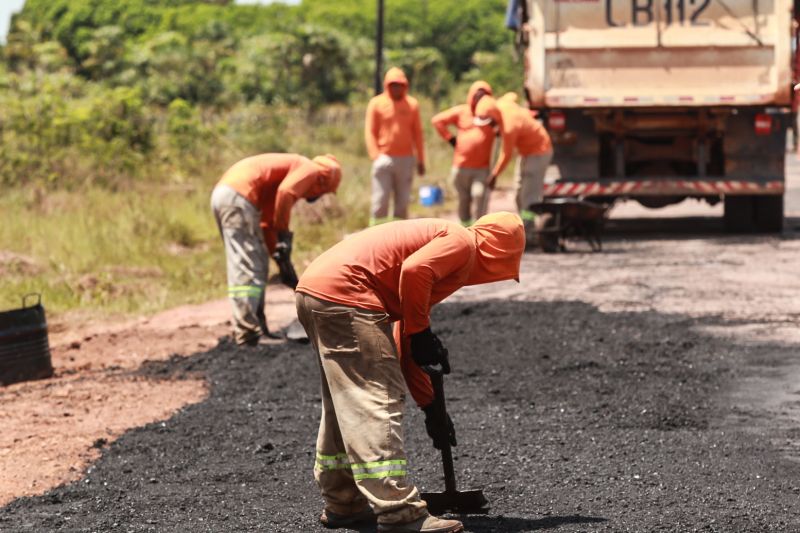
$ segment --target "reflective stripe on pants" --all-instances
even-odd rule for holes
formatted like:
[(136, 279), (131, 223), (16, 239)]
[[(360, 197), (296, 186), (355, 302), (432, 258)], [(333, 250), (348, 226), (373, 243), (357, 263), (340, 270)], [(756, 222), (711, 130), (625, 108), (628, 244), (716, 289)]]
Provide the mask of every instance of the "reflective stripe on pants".
[(298, 317), (305, 329), (318, 357), (321, 379), (322, 413), (317, 441), (317, 451), (314, 474), (328, 510), (345, 515), (360, 511), (369, 502), (381, 523), (410, 522), (426, 514), (426, 504), (420, 499), (418, 489), (407, 480), (407, 463), (403, 443), (402, 427), (405, 387), (387, 313), (364, 310), (324, 301), (298, 292), (296, 296)]
[(232, 305), (235, 341), (240, 344), (259, 336), (267, 330), (264, 308), (264, 293), (268, 272), (268, 256), (260, 225), (260, 211), (245, 198), (228, 186), (220, 185), (214, 189), (211, 199), (211, 205), (225, 248), (228, 285), (228, 295)]

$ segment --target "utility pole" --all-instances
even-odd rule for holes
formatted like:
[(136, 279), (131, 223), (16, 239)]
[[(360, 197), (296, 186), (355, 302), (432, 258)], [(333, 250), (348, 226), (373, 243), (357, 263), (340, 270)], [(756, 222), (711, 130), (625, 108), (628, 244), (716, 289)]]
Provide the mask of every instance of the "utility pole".
[(384, 19), (384, 0), (377, 0), (376, 33), (375, 67), (375, 94), (378, 95), (383, 91), (382, 75), (383, 67), (383, 41)]

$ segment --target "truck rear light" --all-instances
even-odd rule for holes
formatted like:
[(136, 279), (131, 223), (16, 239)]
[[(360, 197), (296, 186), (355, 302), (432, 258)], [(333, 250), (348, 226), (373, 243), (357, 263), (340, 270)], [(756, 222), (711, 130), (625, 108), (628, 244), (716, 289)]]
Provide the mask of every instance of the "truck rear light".
[(756, 135), (769, 135), (772, 130), (772, 118), (770, 115), (764, 113), (755, 115), (754, 125)]
[(548, 116), (548, 126), (551, 131), (558, 132), (564, 131), (566, 127), (566, 118), (563, 112), (557, 111), (551, 111)]

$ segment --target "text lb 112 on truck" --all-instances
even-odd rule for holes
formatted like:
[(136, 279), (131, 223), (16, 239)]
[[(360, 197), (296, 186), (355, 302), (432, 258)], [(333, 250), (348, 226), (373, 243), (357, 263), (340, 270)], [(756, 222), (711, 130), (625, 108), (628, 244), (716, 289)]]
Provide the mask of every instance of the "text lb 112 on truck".
[(713, 204), (724, 201), (724, 222), (728, 231), (780, 232), (783, 226), (784, 164), (787, 129), (793, 124), (796, 110), (793, 87), (796, 82), (797, 5), (791, 0), (511, 0), (508, 16), (524, 56), (526, 94), (530, 108), (539, 110), (554, 142), (554, 156), (545, 187), (545, 197), (578, 197), (607, 202), (629, 198), (654, 209), (695, 197)]

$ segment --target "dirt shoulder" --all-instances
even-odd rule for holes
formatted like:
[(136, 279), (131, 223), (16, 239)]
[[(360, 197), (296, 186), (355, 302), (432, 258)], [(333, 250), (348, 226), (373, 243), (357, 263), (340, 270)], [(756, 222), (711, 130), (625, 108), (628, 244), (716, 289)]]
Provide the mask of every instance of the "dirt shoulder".
[[(205, 375), (201, 373), (186, 374), (178, 379), (153, 379), (137, 374), (143, 364), (168, 360), (174, 356), (187, 356), (216, 346), (218, 339), (229, 333), (230, 304), (226, 299), (199, 305), (184, 306), (149, 317), (112, 323), (80, 321), (76, 326), (61, 323), (50, 339), (55, 376), (47, 380), (23, 383), (0, 388), (0, 452), (0, 505), (22, 496), (41, 494), (62, 483), (78, 479), (85, 474), (87, 467), (100, 456), (101, 449), (131, 428), (166, 419), (185, 406), (201, 401), (207, 397), (209, 390)], [(294, 316), (293, 293), (282, 287), (270, 287), (268, 294), (268, 320), (274, 328), (285, 327)]]

